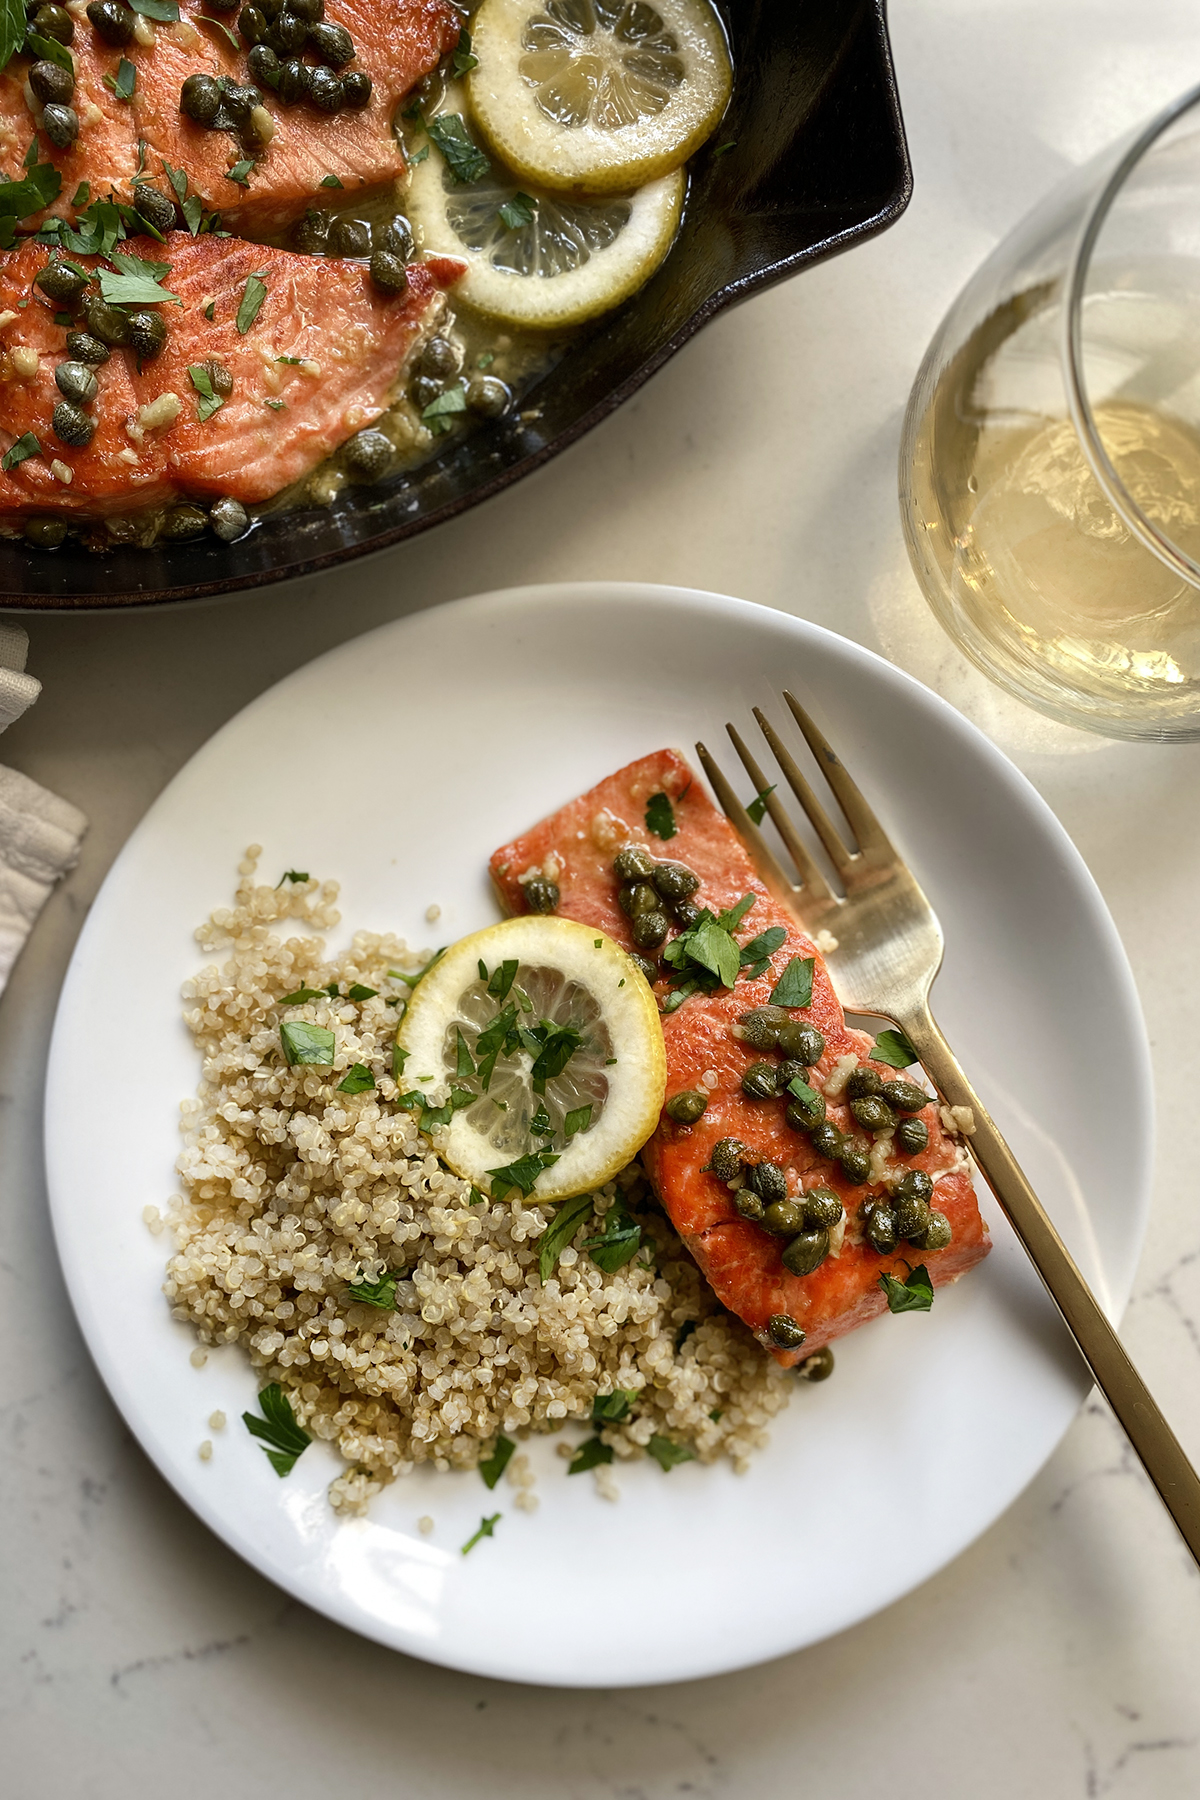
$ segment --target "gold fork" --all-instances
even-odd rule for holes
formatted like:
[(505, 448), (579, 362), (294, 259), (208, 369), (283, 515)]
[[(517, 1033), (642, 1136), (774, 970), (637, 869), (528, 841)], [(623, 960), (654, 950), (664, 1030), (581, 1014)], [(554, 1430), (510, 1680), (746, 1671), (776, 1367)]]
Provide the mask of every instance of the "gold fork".
[(1197, 1563), (1200, 1559), (1200, 1479), (933, 1018), (928, 997), (943, 957), (943, 933), (932, 907), (825, 737), (789, 691), (785, 700), (857, 842), (850, 850), (777, 732), (759, 708), (753, 714), (783, 776), (815, 830), (845, 890), (841, 895), (829, 885), (761, 768), (732, 723), (728, 734), (800, 876), (799, 886), (787, 875), (705, 746), (697, 743), (698, 756), (722, 807), (746, 845), (762, 879), (812, 935), (825, 928), (837, 938), (837, 948), (824, 954), (839, 999), (847, 1011), (890, 1019), (906, 1037), (945, 1104), (970, 1108), (974, 1121), (970, 1149)]

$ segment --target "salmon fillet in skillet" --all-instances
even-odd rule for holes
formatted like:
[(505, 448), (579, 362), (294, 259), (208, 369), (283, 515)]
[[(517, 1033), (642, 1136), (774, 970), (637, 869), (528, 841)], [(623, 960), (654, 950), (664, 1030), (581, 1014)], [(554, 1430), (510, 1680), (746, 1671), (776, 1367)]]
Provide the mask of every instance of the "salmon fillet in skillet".
[(25, 91), (32, 60), (25, 56), (14, 57), (0, 74), (0, 167), (6, 179), (18, 179), (31, 141), (37, 136), (40, 161), (52, 163), (62, 177), (59, 195), (42, 213), (23, 220), (23, 229), (34, 229), (47, 216), (71, 216), (73, 198), (82, 182), (89, 183), (93, 199), (112, 190), (127, 199), (138, 162), (137, 133), (130, 104), (120, 101), (104, 83), (106, 73), (114, 77), (123, 53), (100, 40), (85, 19), (77, 28), (70, 50), (75, 66), (76, 89), (71, 103), (79, 119), (79, 137), (68, 150), (55, 149), (39, 130), (41, 111), (32, 111)]
[[(869, 1060), (874, 1040), (847, 1026), (820, 954), (789, 913), (764, 887), (736, 834), (678, 753), (665, 749), (629, 765), (492, 855), (489, 868), (510, 912), (527, 911), (521, 877), (555, 859), (561, 915), (595, 927), (631, 950), (630, 922), (620, 907), (612, 858), (626, 843), (644, 847), (656, 858), (682, 861), (701, 878), (696, 900), (718, 914), (749, 892), (757, 898), (738, 931), (743, 942), (776, 925), (787, 934), (761, 978), (691, 997), (662, 1020), (668, 1067), (667, 1097), (705, 1084), (712, 1090), (707, 1108), (695, 1126), (676, 1125), (665, 1113), (642, 1158), (664, 1207), (722, 1303), (745, 1322), (783, 1365), (792, 1364), (887, 1309), (880, 1273), (904, 1278), (915, 1263), (925, 1262), (935, 1287), (954, 1280), (986, 1255), (990, 1247), (965, 1155), (943, 1128), (935, 1102), (918, 1114), (929, 1131), (926, 1151), (890, 1163), (881, 1180), (858, 1187), (786, 1122), (784, 1099), (750, 1100), (741, 1092), (742, 1075), (762, 1055), (733, 1034), (743, 1013), (766, 1003), (791, 957), (813, 958), (812, 1004), (791, 1016), (815, 1024), (825, 1036), (826, 1049), (808, 1080), (827, 1092), (827, 1116), (843, 1130), (857, 1130), (841, 1092), (850, 1056), (890, 1081), (897, 1071)], [(844, 1240), (810, 1276), (795, 1277), (782, 1265), (782, 1240), (737, 1213), (731, 1188), (706, 1169), (715, 1143), (728, 1136), (743, 1140), (754, 1161), (770, 1159), (786, 1169), (790, 1193), (822, 1185), (835, 1190), (847, 1213)], [(894, 1255), (879, 1255), (862, 1239), (859, 1208), (886, 1192), (882, 1180), (911, 1169), (924, 1169), (936, 1182), (933, 1205), (948, 1217), (954, 1236), (945, 1250), (925, 1252), (902, 1243)], [(643, 825), (647, 804), (653, 794), (666, 794), (672, 803), (677, 833), (664, 844)], [(768, 1320), (778, 1314), (790, 1315), (807, 1334), (801, 1348), (782, 1351), (769, 1338)]]

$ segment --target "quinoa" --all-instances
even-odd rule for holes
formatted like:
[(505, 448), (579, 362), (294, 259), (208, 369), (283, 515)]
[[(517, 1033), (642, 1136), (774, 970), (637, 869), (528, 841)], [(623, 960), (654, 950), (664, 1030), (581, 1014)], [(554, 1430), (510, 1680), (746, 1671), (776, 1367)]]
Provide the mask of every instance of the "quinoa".
[[(205, 951), (226, 955), (184, 984), (185, 1017), (204, 1065), (196, 1097), (182, 1102), (181, 1185), (166, 1214), (175, 1245), (164, 1288), (175, 1318), (192, 1324), (202, 1346), (240, 1343), (260, 1380), (283, 1384), (297, 1418), (313, 1436), (335, 1444), (348, 1466), (329, 1489), (335, 1508), (361, 1511), (384, 1485), (424, 1462), (441, 1469), (474, 1467), (502, 1432), (521, 1438), (591, 1419), (592, 1398), (619, 1388), (635, 1393), (628, 1419), (599, 1432), (618, 1460), (641, 1456), (654, 1434), (687, 1444), (702, 1463), (726, 1456), (741, 1471), (789, 1395), (791, 1379), (717, 1301), (633, 1163), (594, 1197), (597, 1223), (585, 1220), (544, 1286), (538, 1272), (539, 1241), (557, 1210), (511, 1195), (484, 1202), (442, 1163), (410, 1112), (398, 1108), (391, 1052), (408, 987), (394, 971), (417, 972), (426, 960), (393, 936), (359, 932), (344, 952), (331, 958), (320, 935), (339, 924), (336, 883), (286, 879), (276, 888), (255, 884), (259, 846), (243, 860), (233, 908), (217, 910), (195, 935)], [(614, 1273), (603, 1273), (580, 1247), (619, 1196), (643, 1228), (640, 1256)], [(287, 1065), (278, 1032), (282, 1019), (306, 1020), (336, 1033), (333, 1066)], [(349, 1284), (375, 1281), (396, 1273), (394, 1311), (354, 1301)], [(337, 1085), (355, 1063), (372, 1071), (374, 1089), (343, 1095)], [(340, 994), (282, 1008), (282, 996), (335, 985)], [(357, 1002), (343, 996), (353, 983), (378, 992)], [(288, 921), (304, 935), (281, 934)]]

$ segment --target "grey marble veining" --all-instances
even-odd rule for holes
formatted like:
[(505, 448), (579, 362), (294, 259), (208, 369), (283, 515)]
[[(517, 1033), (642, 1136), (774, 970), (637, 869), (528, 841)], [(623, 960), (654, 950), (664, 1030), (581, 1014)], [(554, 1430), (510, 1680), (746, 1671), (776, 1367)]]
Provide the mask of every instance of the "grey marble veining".
[[(1124, 1334), (1190, 1450), (1200, 1456), (1200, 1188), (1193, 1155), (1200, 977), (1200, 750), (1112, 745), (1055, 727), (1006, 700), (962, 661), (924, 610), (907, 568), (895, 508), (895, 451), (907, 384), (941, 312), (973, 265), (1062, 171), (1163, 102), (1200, 66), (1200, 22), (1187, 0), (1041, 0), (1039, 6), (906, 0), (892, 20), (918, 186), (911, 212), (891, 234), (717, 321), (615, 419), (531, 481), (454, 525), (365, 566), (248, 601), (141, 616), (32, 620), (29, 667), (46, 692), (0, 746), (3, 758), (75, 801), (93, 820), (80, 866), (52, 899), (0, 1005), (0, 1494), (0, 1745), (4, 1792), (125, 1800), (131, 1795), (401, 1793), (408, 1800), (730, 1800), (734, 1797), (927, 1800), (1191, 1800), (1200, 1790), (1200, 1581), (1102, 1404), (1090, 1402), (1043, 1473), (985, 1536), (921, 1590), (835, 1640), (753, 1671), (647, 1692), (552, 1693), (459, 1676), (384, 1651), (305, 1611), (240, 1563), (183, 1508), (132, 1443), (93, 1371), (70, 1314), (49, 1234), (38, 1128), (48, 1036), (63, 970), (90, 899), (127, 834), (177, 767), (237, 708), (319, 650), (408, 609), (509, 582), (585, 577), (661, 580), (721, 589), (804, 614), (877, 648), (946, 695), (1014, 757), (1061, 817), (1099, 881), (1133, 962), (1154, 1048), (1160, 1141), (1153, 1214)], [(795, 1541), (780, 1554), (805, 1559), (802, 1495)], [(1103, 1078), (1103, 1044), (1078, 1048)]]

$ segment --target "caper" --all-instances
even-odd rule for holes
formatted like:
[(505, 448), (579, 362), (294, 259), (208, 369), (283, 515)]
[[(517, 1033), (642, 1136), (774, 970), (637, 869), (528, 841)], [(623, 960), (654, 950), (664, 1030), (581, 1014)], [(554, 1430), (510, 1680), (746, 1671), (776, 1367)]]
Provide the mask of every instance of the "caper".
[(67, 532), (67, 526), (62, 520), (51, 518), (30, 518), (24, 526), (24, 535), (27, 541), (37, 547), (51, 549), (59, 547), (65, 539)]
[(632, 921), (631, 932), (634, 942), (641, 949), (656, 948), (667, 935), (669, 923), (665, 915), (658, 911), (646, 911), (638, 914)]
[(74, 447), (83, 447), (90, 443), (96, 429), (96, 420), (79, 406), (67, 400), (62, 400), (55, 406), (52, 416), (52, 430), (62, 443)]
[(253, 45), (261, 41), (265, 36), (269, 25), (264, 12), (257, 6), (244, 7), (238, 15), (237, 28), (246, 43)]
[(873, 1070), (859, 1065), (850, 1075), (845, 1086), (845, 1095), (848, 1100), (860, 1099), (878, 1095), (882, 1089), (882, 1080)]
[(299, 59), (290, 59), (280, 65), (276, 87), (276, 91), (282, 102), (291, 106), (301, 101), (309, 94), (311, 71), (308, 65)]
[(335, 69), (343, 67), (355, 58), (356, 51), (350, 33), (342, 26), (326, 22), (318, 22), (308, 27), (308, 44), (321, 62)]
[(88, 334), (108, 347), (121, 347), (129, 342), (129, 327), (126, 315), (118, 309), (97, 298), (93, 298), (87, 303), (85, 314)]
[(777, 1066), (777, 1079), (781, 1091), (787, 1088), (792, 1081), (798, 1079), (808, 1085), (807, 1078), (810, 1072), (808, 1065), (796, 1059), (785, 1059)]
[(207, 0), (208, 10), (212, 12), (224, 13), (235, 12), (239, 9), (240, 0)]
[(247, 57), (247, 65), (256, 82), (270, 87), (280, 68), (280, 58), (275, 49), (265, 42), (260, 41), (252, 46)]
[(637, 917), (640, 913), (661, 911), (657, 894), (649, 883), (632, 883), (622, 890), (619, 896), (619, 903), (624, 911), (631, 917)]
[(289, 9), (280, 12), (265, 34), (265, 42), (283, 57), (297, 56), (304, 48), (308, 38), (309, 24)]
[(819, 1061), (825, 1049), (825, 1037), (817, 1027), (805, 1022), (790, 1020), (780, 1028), (777, 1041), (779, 1050), (786, 1056), (802, 1062), (811, 1068)]
[(896, 1116), (884, 1100), (877, 1095), (853, 1099), (850, 1104), (850, 1111), (857, 1122), (865, 1129), (873, 1132), (885, 1130), (894, 1127), (896, 1123)]
[(718, 1141), (711, 1150), (709, 1162), (704, 1169), (723, 1181), (730, 1181), (735, 1179), (741, 1174), (746, 1147), (740, 1140), (734, 1137), (727, 1137)]
[(807, 1191), (803, 1197), (804, 1222), (807, 1228), (832, 1230), (843, 1218), (842, 1202), (833, 1190), (825, 1186), (818, 1186)]
[(221, 108), (222, 90), (216, 79), (210, 75), (198, 73), (187, 77), (181, 86), (180, 95), (180, 111), (195, 122), (205, 126), (212, 126)]
[(932, 1197), (934, 1189), (932, 1178), (923, 1170), (909, 1170), (895, 1184), (894, 1193), (896, 1197), (904, 1196), (928, 1202)]
[(929, 1223), (921, 1237), (916, 1241), (919, 1248), (926, 1251), (937, 1251), (946, 1248), (952, 1240), (952, 1228), (946, 1215), (940, 1211), (930, 1210)]
[(676, 1122), (685, 1125), (691, 1125), (697, 1122), (707, 1108), (708, 1102), (708, 1093), (698, 1090), (685, 1090), (676, 1094), (666, 1102), (666, 1112)]
[[(379, 480), (389, 471), (395, 460), (394, 446), (386, 434), (376, 428), (368, 428), (360, 431), (348, 440), (343, 450), (343, 459), (349, 472), (360, 481), (370, 482)], [(554, 904), (546, 910), (553, 911), (558, 902), (556, 889)]]
[(879, 1255), (890, 1255), (896, 1250), (899, 1236), (895, 1211), (887, 1202), (880, 1201), (872, 1205), (867, 1213), (864, 1226), (864, 1235), (871, 1246)]
[(30, 69), (28, 78), (30, 87), (35, 96), (43, 105), (51, 103), (65, 105), (71, 101), (76, 82), (72, 72), (49, 60), (42, 60), (34, 63)]
[(842, 1150), (845, 1140), (843, 1133), (830, 1120), (824, 1120), (811, 1130), (811, 1141), (818, 1154), (831, 1160), (836, 1160)]
[(511, 391), (505, 383), (494, 377), (477, 374), (469, 381), (466, 392), (468, 408), (479, 417), (495, 419), (503, 416), (511, 408), (513, 397)]
[(46, 264), (34, 278), (34, 282), (51, 301), (69, 303), (76, 300), (88, 284), (88, 276), (64, 261), (51, 261)]
[(880, 1092), (883, 1099), (898, 1113), (917, 1113), (930, 1103), (930, 1096), (916, 1084), (902, 1080), (893, 1080), (882, 1084)]
[(180, 542), (196, 537), (206, 530), (208, 523), (208, 515), (196, 505), (183, 504), (168, 509), (161, 519), (157, 534), (160, 541), (169, 542)]
[(209, 360), (201, 365), (208, 377), (215, 394), (223, 399), (231, 396), (234, 386), (234, 378), (229, 369), (222, 363), (213, 360)]
[(395, 214), (375, 232), (375, 242), (377, 247), (385, 250), (407, 262), (413, 258), (415, 246), (411, 228), (408, 220), (401, 214)]
[(699, 877), (689, 868), (680, 862), (664, 861), (657, 864), (653, 872), (652, 879), (655, 886), (664, 899), (671, 901), (687, 898), (699, 888)]
[(561, 896), (558, 884), (546, 877), (534, 876), (522, 884), (527, 908), (530, 912), (541, 914), (552, 914), (557, 910)]
[(793, 1129), (801, 1131), (810, 1131), (824, 1120), (826, 1113), (826, 1102), (824, 1096), (815, 1090), (810, 1090), (811, 1098), (798, 1096), (790, 1091), (786, 1113), (787, 1122)]
[(838, 1156), (838, 1160), (847, 1181), (854, 1185), (861, 1185), (869, 1181), (871, 1161), (870, 1153), (866, 1146), (860, 1142), (851, 1141), (844, 1145)]
[(697, 924), (700, 918), (702, 909), (693, 901), (689, 899), (684, 899), (671, 904), (671, 912), (682, 930), (690, 930)]
[(651, 986), (658, 980), (658, 970), (653, 962), (635, 952), (627, 952), (631, 961)]
[(136, 22), (134, 12), (118, 0), (91, 0), (86, 9), (88, 19), (99, 36), (106, 42), (115, 46), (125, 46), (133, 39)]
[[(403, 258), (388, 250), (378, 249), (372, 252), (369, 265), (369, 273), (374, 284), (383, 292), (394, 295), (405, 292), (408, 286), (407, 268)], [(470, 394), (468, 390), (468, 404), (470, 404)]]
[(342, 80), (328, 68), (321, 66), (311, 69), (308, 81), (308, 97), (317, 108), (328, 113), (335, 113), (341, 108), (344, 90)]
[(803, 1230), (790, 1240), (783, 1253), (783, 1264), (791, 1274), (802, 1277), (812, 1274), (829, 1253), (829, 1235), (827, 1230)]
[(222, 91), (224, 107), (239, 120), (247, 120), (254, 109), (262, 105), (262, 96), (260, 90), (254, 86), (225, 81)]
[(343, 105), (348, 110), (363, 110), (369, 105), (373, 89), (372, 79), (364, 72), (355, 70), (347, 73), (343, 78)]
[(734, 1205), (740, 1217), (752, 1222), (759, 1223), (763, 1221), (765, 1210), (762, 1200), (748, 1186), (739, 1190), (734, 1197)]
[(777, 1069), (775, 1065), (765, 1062), (756, 1062), (748, 1067), (744, 1073), (741, 1082), (742, 1091), (749, 1098), (760, 1100), (775, 1098), (778, 1094)]
[(51, 104), (44, 108), (42, 118), (43, 128), (53, 147), (64, 150), (68, 149), (75, 143), (79, 133), (79, 120), (74, 108), (65, 105)]
[(89, 332), (83, 331), (69, 332), (66, 339), (66, 347), (71, 358), (78, 362), (94, 366), (100, 366), (109, 360), (111, 352), (107, 346)]
[(158, 356), (166, 343), (168, 333), (165, 321), (158, 313), (148, 310), (139, 310), (128, 315), (129, 342), (139, 363), (152, 360)]
[(750, 1186), (767, 1204), (784, 1202), (787, 1198), (787, 1180), (783, 1168), (776, 1162), (765, 1159), (749, 1169), (747, 1179)]
[(818, 1383), (828, 1379), (834, 1369), (834, 1354), (830, 1346), (823, 1346), (812, 1353), (797, 1365), (796, 1372), (799, 1377), (810, 1382)]
[(255, 4), (259, 7), (268, 21), (274, 21), (285, 10), (285, 0), (255, 0)]
[(741, 1015), (739, 1022), (742, 1039), (755, 1049), (765, 1051), (776, 1047), (781, 1027), (788, 1022), (788, 1015), (785, 1009), (773, 1006), (762, 1006)]
[(327, 247), (331, 224), (330, 215), (326, 212), (310, 208), (302, 218), (293, 225), (289, 234), (289, 243), (294, 250), (311, 255), (323, 255)]
[(892, 1195), (898, 1237), (914, 1241), (921, 1238), (930, 1225), (931, 1211), (927, 1201), (917, 1197), (897, 1194)]
[(329, 254), (349, 258), (365, 258), (371, 254), (371, 228), (368, 222), (361, 219), (344, 217), (333, 220), (329, 234)]
[(310, 24), (317, 23), (323, 19), (325, 10), (325, 0), (289, 0), (289, 10), (297, 17)]
[(210, 524), (215, 535), (224, 542), (231, 542), (240, 537), (248, 530), (250, 522), (246, 508), (239, 502), (231, 497), (222, 497), (213, 506), (210, 513)]
[(39, 6), (34, 13), (32, 23), (34, 34), (66, 45), (73, 43), (75, 28), (74, 20), (64, 7), (54, 4)]
[(174, 201), (149, 183), (136, 183), (133, 189), (134, 205), (140, 217), (162, 234), (174, 229), (177, 219)]
[(64, 398), (77, 404), (86, 405), (96, 398), (98, 383), (95, 374), (83, 362), (65, 361), (56, 366), (54, 373), (56, 385)]
[(768, 1321), (768, 1334), (777, 1346), (784, 1349), (794, 1349), (803, 1344), (806, 1334), (794, 1318), (786, 1314), (773, 1314)]
[[(648, 880), (654, 869), (654, 859), (643, 849), (635, 845), (627, 845), (616, 855), (612, 866), (614, 875), (623, 883), (638, 880)], [(444, 344), (453, 355), (452, 347), (444, 340), (430, 338), (422, 353), (422, 358), (434, 343)], [(453, 365), (444, 372), (453, 373)]]
[(894, 1142), (897, 1149), (907, 1155), (917, 1155), (925, 1151), (928, 1145), (929, 1133), (925, 1122), (918, 1118), (901, 1118), (896, 1128)]
[(443, 392), (443, 384), (433, 377), (418, 374), (411, 383), (409, 389), (409, 396), (417, 410), (422, 411)]
[(762, 1222), (766, 1229), (778, 1236), (793, 1238), (805, 1229), (804, 1207), (799, 1202), (788, 1199), (779, 1199), (766, 1204)]
[[(448, 339), (438, 334), (429, 338), (422, 348), (417, 359), (417, 367), (420, 373), (431, 377), (446, 378), (456, 373), (460, 365), (460, 357), (456, 346)], [(649, 870), (639, 866), (634, 873), (644, 880), (653, 869), (653, 860), (642, 853), (645, 861), (651, 865)], [(633, 877), (622, 876), (622, 880)]]

